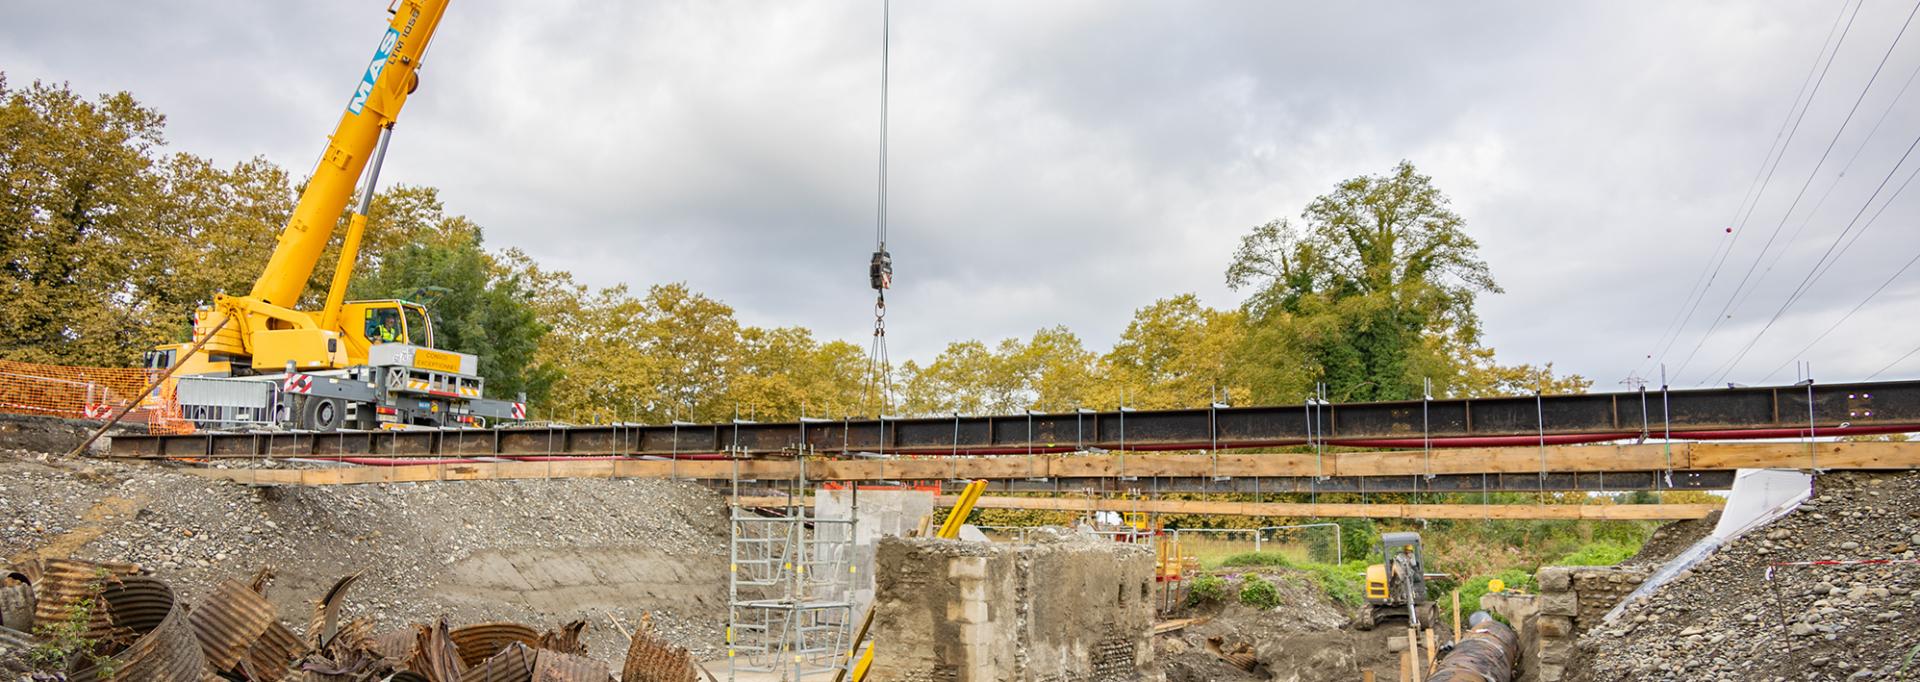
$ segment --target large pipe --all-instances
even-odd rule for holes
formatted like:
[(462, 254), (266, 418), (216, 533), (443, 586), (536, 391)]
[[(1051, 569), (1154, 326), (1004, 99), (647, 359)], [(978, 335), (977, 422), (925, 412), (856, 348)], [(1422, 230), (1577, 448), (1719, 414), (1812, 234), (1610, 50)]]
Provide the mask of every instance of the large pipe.
[(1432, 675), (1427, 678), (1428, 682), (1510, 682), (1516, 677), (1515, 670), (1521, 655), (1519, 638), (1512, 628), (1481, 611), (1473, 613), (1469, 620), (1471, 629), (1438, 664)]

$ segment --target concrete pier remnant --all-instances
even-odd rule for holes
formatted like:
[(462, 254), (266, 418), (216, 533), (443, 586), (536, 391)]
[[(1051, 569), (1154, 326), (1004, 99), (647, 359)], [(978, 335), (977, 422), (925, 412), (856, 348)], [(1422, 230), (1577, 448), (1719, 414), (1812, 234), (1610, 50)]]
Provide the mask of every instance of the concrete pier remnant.
[(867, 679), (873, 682), (1128, 682), (1159, 679), (1153, 671), (1152, 648), (1154, 556), (1146, 547), (1060, 533), (1037, 533), (1037, 543), (999, 544), (933, 539), (882, 539), (878, 545), (876, 579), (876, 657)]

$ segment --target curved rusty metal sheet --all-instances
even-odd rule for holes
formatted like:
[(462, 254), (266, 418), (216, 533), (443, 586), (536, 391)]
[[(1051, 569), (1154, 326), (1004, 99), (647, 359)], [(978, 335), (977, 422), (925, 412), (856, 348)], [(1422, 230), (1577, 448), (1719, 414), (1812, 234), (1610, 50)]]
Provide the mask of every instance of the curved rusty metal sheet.
[[(166, 583), (147, 576), (127, 576), (102, 591), (101, 596), (111, 628), (110, 638), (113, 642), (131, 640), (130, 644), (110, 657), (115, 663), (112, 682), (197, 682), (206, 678), (207, 666), (185, 612)], [(76, 682), (99, 679), (99, 669), (90, 667), (74, 673), (70, 679)]]
[(542, 649), (537, 652), (532, 678), (533, 682), (608, 682), (612, 679), (608, 667), (604, 662), (551, 650)]
[(117, 562), (96, 562), (57, 558), (41, 558), (27, 564), (20, 573), (31, 584), (34, 602), (34, 623), (51, 623), (66, 620), (70, 609), (84, 600), (94, 599), (95, 603), (89, 620), (88, 635), (96, 639), (104, 637), (110, 625), (96, 598), (105, 587), (123, 577), (136, 575), (139, 571), (137, 565)]
[(531, 682), (533, 674), (535, 650), (523, 643), (511, 642), (495, 654), (465, 672), (462, 676), (460, 682)]
[(443, 618), (430, 627), (420, 627), (417, 632), (414, 656), (407, 665), (407, 669), (422, 675), (432, 682), (459, 682), (465, 667), (450, 636), (447, 622)]
[(457, 649), (463, 663), (470, 668), (481, 664), (514, 643), (533, 645), (541, 639), (539, 633), (532, 628), (523, 624), (507, 622), (494, 622), (470, 625), (452, 629), (449, 634)]
[(294, 663), (308, 652), (303, 642), (283, 624), (277, 621), (270, 624), (257, 640), (248, 647), (240, 663), (249, 671), (250, 678), (259, 682), (275, 682), (285, 678)]
[(313, 612), (310, 618), (308, 630), (309, 646), (316, 649), (327, 647), (338, 634), (338, 616), (346, 591), (361, 577), (358, 572), (338, 579), (321, 599), (315, 603)]
[(215, 586), (188, 618), (207, 663), (221, 671), (233, 670), (246, 656), (247, 649), (275, 623), (277, 614), (274, 605), (247, 584), (228, 579)]
[(654, 635), (644, 626), (633, 634), (620, 676), (621, 682), (698, 682), (699, 678), (695, 671), (697, 664), (688, 651)]
[(415, 625), (373, 636), (367, 641), (365, 649), (396, 667), (412, 659), (417, 648), (419, 633), (425, 626)]

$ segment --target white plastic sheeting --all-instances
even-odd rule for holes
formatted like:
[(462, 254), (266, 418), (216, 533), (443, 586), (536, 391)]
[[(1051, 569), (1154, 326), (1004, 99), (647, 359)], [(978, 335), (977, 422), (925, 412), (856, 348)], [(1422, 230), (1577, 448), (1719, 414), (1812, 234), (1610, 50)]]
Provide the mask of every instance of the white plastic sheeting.
[(1760, 469), (1743, 469), (1737, 473), (1734, 485), (1714, 531), (1660, 567), (1649, 578), (1606, 614), (1604, 620), (1611, 621), (1617, 618), (1628, 604), (1654, 591), (1717, 550), (1721, 546), (1753, 529), (1761, 527), (1788, 513), (1809, 498), (1812, 488), (1812, 478), (1809, 474), (1794, 470)]

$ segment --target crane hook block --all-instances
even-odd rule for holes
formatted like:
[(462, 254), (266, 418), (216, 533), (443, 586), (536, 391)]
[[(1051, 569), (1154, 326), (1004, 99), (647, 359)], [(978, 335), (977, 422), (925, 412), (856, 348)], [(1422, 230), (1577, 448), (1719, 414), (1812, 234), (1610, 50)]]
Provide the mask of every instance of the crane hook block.
[(890, 254), (884, 248), (873, 253), (869, 271), (871, 288), (877, 291), (883, 291), (891, 287), (892, 273), (892, 263)]

